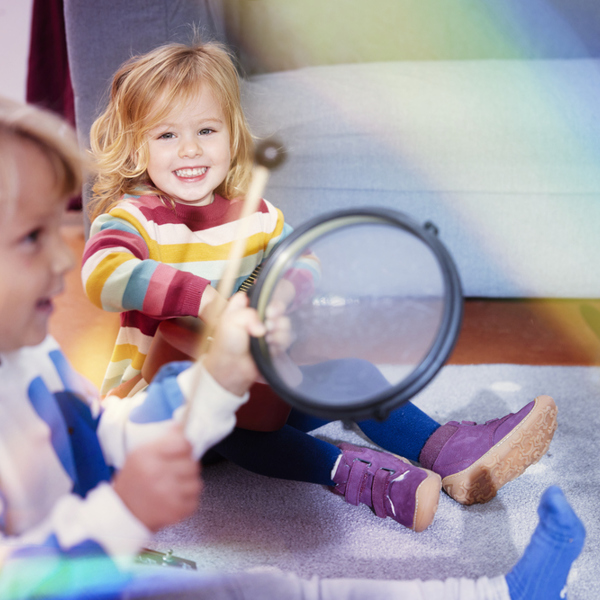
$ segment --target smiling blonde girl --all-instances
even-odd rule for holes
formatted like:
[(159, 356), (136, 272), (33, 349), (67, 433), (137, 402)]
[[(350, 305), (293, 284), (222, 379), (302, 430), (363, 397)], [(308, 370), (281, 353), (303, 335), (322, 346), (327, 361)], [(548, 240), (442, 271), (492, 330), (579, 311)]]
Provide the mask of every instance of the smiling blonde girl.
[[(217, 291), (232, 245), (242, 230), (248, 235), (243, 259), (234, 290), (269, 256), (277, 244), (292, 232), (281, 211), (264, 199), (240, 227), (240, 208), (251, 177), (252, 139), (241, 108), (239, 79), (234, 62), (221, 45), (210, 43), (193, 45), (169, 44), (126, 62), (115, 75), (108, 106), (91, 129), (91, 142), (99, 173), (94, 186), (96, 198), (90, 205), (93, 227), (83, 257), (82, 278), (88, 298), (101, 309), (120, 312), (121, 325), (102, 388), (104, 394), (119, 386), (119, 394), (131, 396), (147, 386), (143, 368), (160, 324), (168, 318), (189, 317), (211, 324), (229, 301)], [(277, 431), (256, 431), (238, 427), (213, 450), (249, 470), (263, 475), (329, 486), (351, 504), (365, 503), (381, 518), (390, 517), (405, 526), (421, 532), (433, 522), (441, 486), (456, 500), (465, 504), (489, 501), (503, 485), (515, 478), (547, 451), (556, 426), (556, 405), (550, 396), (540, 396), (516, 412), (480, 425), (470, 422), (440, 424), (409, 402), (391, 413), (385, 422), (369, 420), (356, 423), (366, 436), (386, 452), (345, 444), (335, 445), (307, 434), (324, 422), (291, 411), (288, 421)], [(309, 255), (291, 277), (291, 288), (309, 296), (313, 286), (314, 260)], [(351, 388), (359, 375), (348, 361), (337, 378)], [(265, 384), (262, 389), (256, 394), (274, 394)]]
[[(253, 142), (241, 108), (237, 70), (228, 52), (217, 43), (189, 46), (173, 43), (126, 62), (115, 75), (108, 107), (91, 129), (91, 147), (99, 170), (93, 189), (95, 196), (89, 206), (92, 227), (83, 260), (83, 282), (88, 296), (100, 309), (121, 312), (121, 327), (102, 388), (103, 393), (133, 379), (142, 387), (141, 371), (152, 340), (162, 319), (177, 317), (197, 317), (204, 321), (221, 312), (227, 302), (216, 291), (231, 245), (237, 236), (241, 202), (251, 177)], [(270, 254), (275, 244), (291, 232), (280, 211), (264, 199), (256, 212), (248, 217), (247, 229), (251, 234), (236, 287)]]

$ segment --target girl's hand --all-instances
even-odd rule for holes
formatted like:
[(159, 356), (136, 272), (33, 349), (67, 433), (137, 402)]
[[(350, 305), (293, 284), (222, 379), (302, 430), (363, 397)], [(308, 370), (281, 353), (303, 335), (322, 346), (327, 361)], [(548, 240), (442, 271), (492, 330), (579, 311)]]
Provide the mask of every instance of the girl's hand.
[(268, 344), (270, 352), (275, 356), (282, 354), (290, 347), (294, 340), (294, 335), (291, 329), (291, 324), (290, 320), (286, 315), (287, 306), (281, 300), (272, 300), (267, 307), (265, 313), (265, 324), (267, 332), (265, 338)]
[(250, 352), (249, 336), (259, 337), (266, 334), (266, 328), (260, 320), (256, 311), (248, 307), (248, 297), (242, 293), (237, 293), (229, 301), (226, 308), (221, 317), (213, 336), (213, 341), (204, 359), (204, 366), (216, 381), (227, 390), (239, 396), (243, 395), (258, 376), (258, 372)]
[(201, 299), (198, 317), (210, 327), (216, 327), (217, 324), (220, 317), (226, 308), (228, 303), (226, 299), (213, 287), (209, 285), (206, 287)]
[(157, 440), (133, 450), (128, 456), (123, 467), (113, 480), (113, 488), (135, 517), (153, 532), (179, 521), (189, 516), (196, 510), (202, 488), (199, 462), (192, 457), (192, 446), (185, 437), (182, 425), (174, 425), (167, 434)]
[(296, 293), (294, 285), (288, 279), (280, 279), (277, 283), (270, 299), (270, 304), (276, 303), (282, 305), (285, 313), (286, 312), (294, 300)]
[(280, 377), (291, 387), (297, 387), (303, 381), (303, 376), (299, 368), (289, 356), (287, 351), (295, 339), (290, 320), (285, 314), (288, 308), (281, 300), (277, 299), (271, 301), (267, 307), (265, 313), (266, 318), (265, 323), (267, 331), (265, 338), (268, 344), (273, 364)]

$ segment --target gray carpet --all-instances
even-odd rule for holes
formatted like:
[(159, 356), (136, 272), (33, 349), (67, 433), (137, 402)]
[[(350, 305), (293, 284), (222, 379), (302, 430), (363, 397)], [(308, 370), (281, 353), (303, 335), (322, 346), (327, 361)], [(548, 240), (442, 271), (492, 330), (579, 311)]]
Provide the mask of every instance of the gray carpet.
[[(539, 367), (506, 365), (446, 366), (429, 386), (413, 399), (415, 403), (438, 421), (471, 420), (481, 422), (516, 410), (540, 393), (554, 396), (559, 409), (559, 424), (548, 454), (519, 478), (506, 486), (487, 504), (464, 507), (442, 494), (434, 524), (422, 534), (407, 530), (390, 519), (379, 519), (366, 506), (352, 507), (322, 486), (275, 480), (249, 473), (232, 464), (224, 462), (205, 468), (205, 489), (199, 511), (185, 522), (161, 532), (152, 548), (162, 551), (169, 550), (197, 562), (199, 568), (209, 571), (228, 571), (271, 565), (306, 576), (383, 578), (430, 578), (494, 576), (507, 572), (521, 555), (537, 522), (536, 506), (543, 490), (552, 483), (561, 486), (587, 528), (586, 547), (570, 573), (569, 600), (597, 600), (600, 596), (600, 472), (598, 447), (600, 442), (600, 367)], [(332, 441), (343, 440), (368, 445), (355, 431), (344, 429), (340, 423), (332, 423), (315, 431), (315, 435)]]

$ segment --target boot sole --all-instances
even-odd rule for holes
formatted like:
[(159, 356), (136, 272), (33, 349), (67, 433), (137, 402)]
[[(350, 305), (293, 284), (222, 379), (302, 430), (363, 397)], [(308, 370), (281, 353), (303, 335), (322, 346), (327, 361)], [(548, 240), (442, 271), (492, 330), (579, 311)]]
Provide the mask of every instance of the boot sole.
[[(427, 477), (420, 483), (415, 492), (415, 508), (412, 526), (409, 528), (417, 532), (421, 532), (428, 528), (433, 522), (438, 507), (440, 494), (442, 487), (442, 481), (440, 475), (430, 470), (421, 467), (417, 467), (422, 471), (426, 473)], [(412, 465), (411, 461), (398, 455), (394, 454), (397, 458), (406, 463)]]
[(535, 398), (535, 405), (528, 415), (508, 434), (485, 454), (466, 469), (442, 479), (442, 486), (446, 493), (461, 504), (468, 505), (488, 502), (495, 496), (500, 488), (523, 473), (529, 466), (538, 462), (547, 451), (557, 426), (557, 406), (550, 396), (543, 395)]
[(421, 482), (418, 487), (415, 496), (415, 511), (412, 529), (417, 532), (421, 532), (428, 528), (433, 522), (438, 506), (442, 483), (441, 478), (438, 474), (428, 470), (422, 469), (427, 472), (427, 478)]

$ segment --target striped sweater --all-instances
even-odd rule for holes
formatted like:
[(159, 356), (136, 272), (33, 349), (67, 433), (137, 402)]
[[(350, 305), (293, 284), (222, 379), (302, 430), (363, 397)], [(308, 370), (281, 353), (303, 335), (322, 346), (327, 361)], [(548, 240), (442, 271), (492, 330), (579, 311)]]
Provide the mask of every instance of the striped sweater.
[[(200, 207), (177, 204), (173, 207), (165, 205), (158, 196), (126, 196), (112, 211), (95, 218), (83, 256), (82, 279), (86, 294), (95, 305), (107, 311), (121, 312), (121, 326), (101, 390), (103, 394), (140, 373), (159, 323), (166, 318), (189, 316), (197, 317), (203, 292), (209, 284), (216, 288), (224, 271), (231, 246), (238, 234), (241, 201), (229, 201), (216, 195), (212, 204)], [(235, 291), (246, 278), (272, 251), (275, 245), (293, 230), (284, 220), (282, 212), (263, 199), (258, 210), (247, 218), (244, 229), (248, 238)]]

